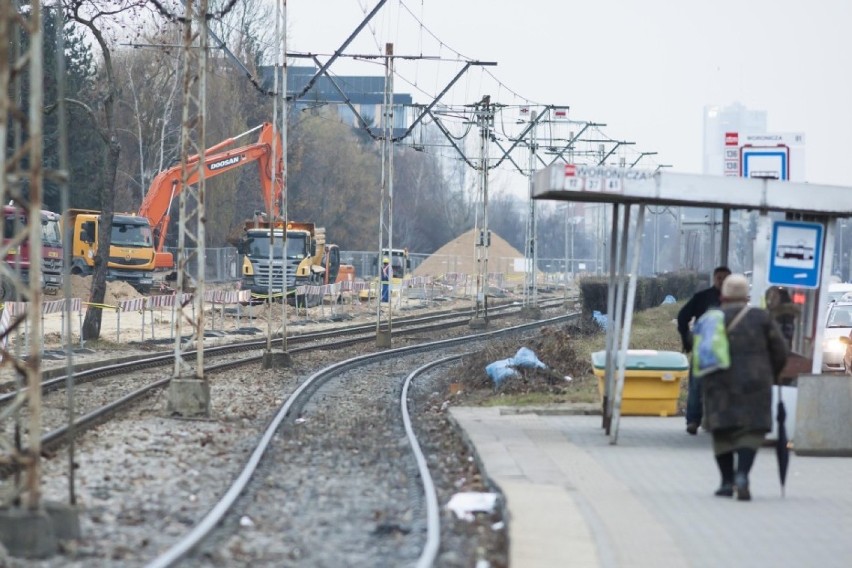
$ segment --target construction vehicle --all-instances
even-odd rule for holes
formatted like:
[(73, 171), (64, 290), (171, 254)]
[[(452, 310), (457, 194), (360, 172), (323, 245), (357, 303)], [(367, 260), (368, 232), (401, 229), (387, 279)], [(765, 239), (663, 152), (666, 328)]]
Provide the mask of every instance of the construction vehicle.
[[(42, 247), (42, 272), (40, 282), (42, 290), (47, 294), (56, 294), (63, 282), (62, 261), (62, 252), (61, 215), (45, 210), (40, 211)], [(25, 283), (29, 283), (31, 252), (28, 240), (23, 240), (19, 245), (9, 248), (6, 254), (5, 262), (12, 270), (20, 273), (21, 280)], [(4, 228), (3, 243), (7, 247), (17, 232), (29, 222), (24, 210), (11, 205), (4, 205)], [(4, 298), (10, 294), (10, 289), (4, 281), (0, 287), (0, 295)]]
[(408, 249), (391, 249), (383, 248), (381, 254), (374, 259), (374, 265), (378, 271), (379, 263), (379, 257), (389, 259), (392, 271), (392, 279), (401, 280), (408, 276), (411, 266)]
[[(378, 275), (381, 268), (382, 259), (387, 258), (391, 267), (391, 285), (398, 287), (409, 275), (411, 264), (407, 248), (401, 249), (393, 249), (383, 248), (381, 254), (374, 257), (372, 265)], [(359, 294), (359, 299), (363, 300), (367, 300), (372, 297), (376, 297), (378, 288), (377, 279), (371, 285), (371, 290), (362, 290)]]
[[(246, 222), (243, 233), (235, 244), (241, 256), (241, 289), (250, 289), (255, 300), (280, 298), (286, 294), (288, 302), (304, 305), (295, 294), (297, 287), (305, 285), (320, 285), (336, 282), (340, 268), (340, 255), (338, 246), (325, 243), (325, 229), (316, 227), (314, 223), (289, 221), (286, 225), (286, 242), (284, 223), (279, 220), (270, 222), (257, 212), (254, 220)], [(270, 242), (274, 247), (270, 255)], [(270, 240), (270, 230), (274, 236)]]
[[(225, 140), (207, 149), (203, 158), (196, 154), (187, 158), (187, 167), (190, 173), (186, 181), (187, 186), (199, 181), (199, 164), (203, 163), (205, 180), (255, 161), (258, 165), (262, 194), (268, 211), (272, 211), (274, 219), (279, 217), (279, 204), (283, 191), (283, 159), (281, 138), (271, 123), (264, 123), (239, 135)], [(153, 231), (156, 252), (155, 267), (159, 269), (172, 269), (174, 265), (173, 255), (164, 249), (169, 226), (171, 206), (182, 190), (182, 166), (179, 164), (159, 173), (152, 182), (143, 200), (138, 214), (148, 219)], [(239, 139), (260, 129), (258, 142), (228, 150), (224, 150)], [(274, 165), (272, 159), (273, 153), (276, 159)]]
[[(107, 267), (107, 281), (125, 281), (141, 293), (148, 293), (152, 287), (155, 254), (151, 228), (147, 218), (131, 214), (113, 214), (110, 248)], [(87, 276), (94, 272), (94, 262), (98, 249), (98, 238), (101, 215), (99, 211), (79, 209), (69, 209), (67, 219), (72, 231), (72, 249), (71, 274)]]

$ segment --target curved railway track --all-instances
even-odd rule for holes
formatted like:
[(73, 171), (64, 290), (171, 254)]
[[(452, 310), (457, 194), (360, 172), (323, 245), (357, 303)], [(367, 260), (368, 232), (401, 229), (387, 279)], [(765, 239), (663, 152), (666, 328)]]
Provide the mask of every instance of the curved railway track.
[[(94, 441), (88, 436), (80, 442), (81, 471), (92, 471), (90, 460), (94, 460), (104, 472), (102, 481), (81, 474), (82, 498), (88, 510), (105, 499), (104, 510), (114, 510), (106, 518), (115, 518), (117, 535), (92, 538), (115, 549), (110, 554), (124, 565), (139, 565), (128, 550), (151, 545), (152, 549), (139, 552), (150, 560), (163, 546), (158, 538), (153, 543), (149, 531), (168, 533), (173, 542), (182, 528), (192, 526), (212, 507), (213, 498), (226, 492), (218, 489), (213, 494), (197, 478), (217, 475), (216, 485), (221, 486), (225, 479), (237, 478), (259, 430), (283, 394), (310, 390), (307, 383), (318, 384), (319, 379), (305, 380), (316, 370), (297, 363), (293, 369), (281, 370), (262, 378), (264, 372), (248, 371), (234, 380), (233, 373), (226, 373), (210, 383), (224, 392), (210, 395), (224, 406), (215, 413), (216, 421), (176, 421), (163, 416), (161, 409), (163, 401), (149, 395), (168, 383), (168, 379), (157, 378), (147, 385), (79, 418), (73, 429), (77, 432), (103, 422), (111, 413), (117, 422), (97, 428)], [(343, 348), (332, 343), (317, 344), (317, 335), (338, 336), (338, 329), (299, 337), (310, 343), (290, 351), (321, 349), (310, 357), (311, 365), (324, 364), (363, 352), (364, 346)], [(253, 342), (258, 350), (267, 344), (256, 341), (237, 346), (239, 358), (208, 366), (204, 371), (212, 373), (252, 364), (260, 359), (261, 355), (244, 356), (245, 344)], [(147, 494), (116, 501), (118, 495), (125, 494), (126, 486), (141, 483), (140, 479), (162, 476), (163, 481)], [(382, 360), (411, 351), (417, 352), (437, 348), (433, 342), (362, 356)], [(62, 491), (62, 465), (56, 460), (47, 460), (46, 469), (47, 485)], [(99, 445), (126, 446), (122, 451), (129, 455), (141, 455), (145, 459), (128, 461), (120, 456), (103, 457)], [(343, 339), (346, 343), (368, 342), (375, 339), (375, 325), (351, 327), (353, 334), (360, 327), (362, 336)], [(81, 521), (83, 533), (103, 531), (99, 514), (88, 514)], [(178, 493), (188, 492), (192, 488), (187, 512), (175, 511), (168, 503)], [(64, 425), (46, 434), (43, 444), (54, 449), (68, 433)], [(103, 557), (103, 550), (87, 550), (85, 544), (78, 553), (85, 559), (80, 565), (91, 565), (90, 560)], [(101, 369), (92, 370), (93, 375), (122, 372), (122, 380), (127, 381), (127, 370), (119, 365), (106, 365)], [(256, 399), (231, 408), (232, 401), (245, 394), (247, 384), (250, 391), (257, 390)], [(400, 523), (378, 524), (376, 531), (398, 536)], [(396, 326), (398, 342), (424, 332), (422, 327), (404, 331)], [(139, 469), (146, 470), (151, 456), (158, 458), (159, 473), (139, 473)], [(438, 322), (433, 318), (411, 318), (445, 330), (450, 326), (447, 322)], [(150, 423), (141, 433), (121, 434), (135, 430), (139, 420)], [(470, 313), (455, 314), (456, 326), (466, 323)], [(235, 382), (242, 382), (238, 395), (227, 394)], [(136, 540), (134, 547), (120, 545), (122, 539)], [(471, 341), (467, 339), (452, 339), (449, 343)], [(254, 389), (249, 385), (258, 380), (263, 381)], [(164, 364), (171, 363), (171, 356), (166, 356)], [(149, 369), (147, 373), (153, 375), (159, 371)], [(508, 306), (505, 311), (518, 314)], [(289, 555), (299, 555), (293, 548)], [(425, 531), (426, 521), (420, 523)]]
[[(221, 554), (216, 550), (249, 525), (253, 538), (269, 544), (247, 563), (277, 566), (294, 561), (308, 565), (392, 566), (405, 565), (432, 566), (440, 548), (440, 521), (436, 491), (409, 416), (408, 390), (412, 380), (436, 366), (454, 360), (491, 339), (524, 332), (577, 317), (573, 314), (499, 330), (358, 356), (330, 365), (307, 378), (282, 404), (254, 448), (246, 464), (224, 495), (190, 532), (147, 566), (161, 568), (175, 565), (197, 547), (201, 550), (185, 564), (202, 565)], [(306, 508), (313, 508), (313, 521), (297, 528), (290, 520)], [(329, 479), (329, 456), (336, 474)], [(403, 438), (410, 451), (401, 449)]]

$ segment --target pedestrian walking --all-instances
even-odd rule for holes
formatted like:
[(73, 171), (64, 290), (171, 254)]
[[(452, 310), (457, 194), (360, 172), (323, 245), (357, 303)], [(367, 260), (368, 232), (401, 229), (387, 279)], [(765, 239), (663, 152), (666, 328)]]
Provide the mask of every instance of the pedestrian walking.
[(389, 282), (391, 278), (391, 268), (389, 260), (386, 256), (383, 260), (383, 264), (381, 272), (381, 302), (385, 303), (389, 303)]
[(774, 286), (767, 289), (765, 297), (767, 309), (778, 324), (785, 339), (789, 351), (792, 347), (792, 343), (795, 333), (795, 321), (801, 314), (801, 310), (800, 306), (794, 303), (787, 289), (779, 286)]
[[(690, 323), (699, 318), (711, 307), (716, 307), (720, 305), (720, 293), (724, 280), (732, 273), (727, 266), (718, 266), (713, 273), (713, 285), (694, 294), (680, 310), (677, 317), (677, 325), (682, 341), (683, 351), (687, 354), (691, 353), (693, 344)], [(693, 377), (690, 369), (688, 385), (686, 412), (686, 431), (692, 435), (696, 434), (702, 421), (703, 411), (701, 381), (701, 377)]]
[(767, 310), (748, 306), (749, 284), (745, 275), (735, 274), (726, 278), (721, 288), (721, 308), (724, 314), (730, 357), (730, 367), (704, 375), (702, 383), (706, 414), (705, 425), (712, 433), (714, 454), (721, 477), (721, 485), (714, 495), (726, 497), (736, 495), (738, 500), (751, 500), (748, 476), (759, 448), (772, 427), (771, 390), (786, 362), (787, 356), (786, 342), (778, 325)]

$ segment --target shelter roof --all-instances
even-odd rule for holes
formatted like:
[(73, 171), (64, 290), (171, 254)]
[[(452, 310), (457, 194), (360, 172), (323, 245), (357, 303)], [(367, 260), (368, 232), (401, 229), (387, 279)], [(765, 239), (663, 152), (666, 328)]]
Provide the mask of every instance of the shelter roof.
[(610, 167), (564, 164), (551, 165), (536, 173), (533, 194), (534, 199), (656, 205), (678, 205), (683, 206), (793, 212), (834, 217), (846, 217), (852, 215), (852, 188), (777, 180), (689, 174)]

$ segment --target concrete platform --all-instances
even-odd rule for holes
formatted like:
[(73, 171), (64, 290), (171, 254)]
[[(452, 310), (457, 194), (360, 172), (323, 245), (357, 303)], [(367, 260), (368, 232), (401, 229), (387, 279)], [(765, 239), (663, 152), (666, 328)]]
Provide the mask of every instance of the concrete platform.
[(712, 496), (719, 482), (709, 434), (686, 435), (683, 417), (622, 417), (618, 445), (611, 446), (601, 427), (601, 416), (519, 414), (516, 408), (504, 413), (498, 408), (451, 408), (451, 414), (473, 442), (487, 476), (501, 488), (507, 501), (511, 566), (523, 568), (552, 567), (636, 567), (683, 566), (702, 567), (847, 567), (852, 554), (852, 459), (790, 456), (786, 497), (781, 497), (774, 447), (760, 449), (751, 477), (752, 502), (744, 502)]

